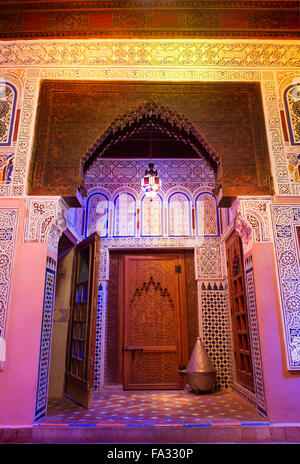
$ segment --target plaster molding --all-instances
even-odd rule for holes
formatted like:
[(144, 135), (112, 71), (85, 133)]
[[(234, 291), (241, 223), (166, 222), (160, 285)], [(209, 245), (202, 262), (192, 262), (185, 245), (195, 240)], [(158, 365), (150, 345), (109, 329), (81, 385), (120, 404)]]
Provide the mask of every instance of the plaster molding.
[(58, 237), (57, 242), (63, 231), (66, 227), (66, 212), (68, 211), (68, 207), (64, 201), (58, 197), (43, 198), (29, 197), (26, 199), (27, 213), (24, 234), (24, 242), (32, 241), (43, 242), (48, 242), (48, 233), (52, 230), (51, 237), (54, 241), (54, 236)]
[(277, 40), (241, 39), (200, 39), (175, 39), (171, 41), (167, 39), (105, 39), (73, 40), (69, 39), (4, 41), (0, 42), (0, 65), (5, 67), (14, 66), (28, 67), (33, 66), (52, 68), (56, 66), (71, 67), (75, 66), (77, 73), (79, 67), (127, 66), (150, 67), (157, 66), (165, 68), (172, 67), (193, 67), (251, 68), (258, 69), (262, 67), (269, 68), (299, 68), (299, 45), (294, 41), (282, 40), (279, 45)]

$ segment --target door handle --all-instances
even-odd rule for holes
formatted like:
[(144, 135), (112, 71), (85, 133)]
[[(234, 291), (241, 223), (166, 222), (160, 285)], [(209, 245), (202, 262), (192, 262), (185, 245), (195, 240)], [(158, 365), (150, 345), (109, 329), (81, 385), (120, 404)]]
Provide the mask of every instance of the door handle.
[(143, 348), (123, 348), (122, 351), (143, 351)]
[(122, 351), (130, 351), (132, 352), (132, 356), (131, 360), (134, 361), (135, 353), (137, 351), (143, 351), (143, 348), (123, 348)]

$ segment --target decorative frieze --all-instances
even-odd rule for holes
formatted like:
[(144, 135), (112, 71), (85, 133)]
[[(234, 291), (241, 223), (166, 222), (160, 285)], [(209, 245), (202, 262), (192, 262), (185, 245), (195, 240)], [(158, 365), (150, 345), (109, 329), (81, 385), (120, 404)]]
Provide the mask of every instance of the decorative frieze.
[(243, 81), (256, 82), (261, 80), (261, 71), (250, 69), (249, 70), (239, 69), (234, 70), (230, 69), (203, 69), (199, 67), (194, 67), (185, 69), (184, 67), (174, 69), (166, 67), (150, 67), (144, 68), (137, 65), (128, 68), (120, 66), (110, 68), (109, 66), (100, 67), (60, 68), (37, 68), (35, 71), (41, 79), (57, 79), (80, 80), (90, 80), (109, 81), (113, 80), (134, 81), (164, 81), (162, 82), (202, 81), (210, 82), (217, 81)]
[[(24, 86), (24, 97), (20, 117), (19, 138), (17, 148), (13, 153), (13, 175), (8, 183), (0, 186), (0, 196), (24, 196), (33, 136), (34, 121), (39, 81), (43, 79), (57, 79), (113, 81), (117, 80), (140, 81), (188, 81), (192, 82), (203, 81), (215, 82), (236, 81), (261, 82), (263, 98), (265, 102), (267, 130), (269, 140), (273, 175), (277, 193), (281, 195), (297, 195), (299, 191), (298, 165), (297, 154), (291, 151), (287, 160), (286, 149), (282, 136), (279, 111), (284, 102), (278, 100), (279, 96), (275, 81), (276, 73), (271, 71), (259, 71), (260, 67), (272, 69), (274, 65), (283, 71), (276, 71), (281, 84), (285, 75), (289, 85), (296, 71), (287, 71), (283, 72), (284, 68), (291, 69), (297, 67), (298, 45), (288, 41), (282, 42), (279, 53), (278, 43), (262, 41), (209, 41), (196, 39), (188, 40), (176, 40), (171, 43), (160, 40), (124, 40), (120, 41), (108, 40), (63, 40), (57, 41), (42, 40), (38, 41), (1, 42), (0, 47), (0, 63), (6, 67), (3, 75), (8, 76)], [(147, 57), (145, 64), (139, 60), (134, 63), (134, 58), (138, 53), (128, 53), (132, 50), (143, 50)], [(117, 64), (113, 57), (124, 51), (125, 60)], [(171, 67), (163, 60), (164, 55), (168, 56), (173, 55)], [(208, 52), (216, 58), (212, 61), (202, 60)], [(97, 58), (100, 52), (106, 50), (106, 58), (102, 60)], [(182, 57), (189, 51), (189, 65)], [(76, 68), (73, 68), (72, 53), (74, 56)], [(230, 56), (235, 60), (230, 63)]]
[(95, 66), (133, 66), (144, 67), (149, 66), (168, 67), (172, 66), (195, 67), (213, 67), (232, 68), (243, 67), (257, 69), (263, 67), (277, 68), (282, 67), (298, 67), (298, 61), (299, 45), (295, 42), (282, 41), (280, 45), (274, 41), (258, 40), (253, 41), (247, 40), (227, 40), (175, 39), (171, 41), (166, 39), (150, 40), (140, 39), (114, 40), (98, 39), (84, 40), (70, 40), (66, 39), (54, 40), (2, 41), (0, 51), (0, 66), (30, 66), (51, 67), (62, 66), (66, 67)]

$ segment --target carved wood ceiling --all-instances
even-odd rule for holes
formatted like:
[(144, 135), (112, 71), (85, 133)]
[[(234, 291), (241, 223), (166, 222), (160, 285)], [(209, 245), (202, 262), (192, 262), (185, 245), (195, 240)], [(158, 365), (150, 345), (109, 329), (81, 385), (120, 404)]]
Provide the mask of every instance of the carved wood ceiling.
[(254, 1), (210, 0), (203, 1), (183, 0), (152, 0), (96, 1), (92, 0), (80, 1), (57, 0), (51, 1), (46, 0), (34, 1), (0, 1), (0, 38), (5, 39), (35, 38), (39, 37), (52, 38), (80, 38), (84, 37), (97, 38), (131, 38), (135, 37), (168, 38), (207, 37), (230, 38), (299, 38), (300, 24), (299, 1), (272, 1), (258, 0)]

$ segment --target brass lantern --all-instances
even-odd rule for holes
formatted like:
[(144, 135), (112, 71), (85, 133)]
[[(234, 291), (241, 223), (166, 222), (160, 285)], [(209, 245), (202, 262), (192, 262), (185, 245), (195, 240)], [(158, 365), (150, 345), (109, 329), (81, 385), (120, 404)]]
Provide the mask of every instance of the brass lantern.
[(156, 196), (162, 185), (161, 180), (158, 175), (157, 171), (154, 167), (154, 163), (152, 161), (152, 125), (150, 125), (150, 156), (149, 163), (144, 176), (141, 180), (141, 186), (142, 190), (145, 194), (151, 201)]
[(146, 195), (148, 198), (149, 196), (151, 200), (157, 195), (157, 193), (161, 188), (161, 180), (158, 176), (157, 171), (154, 167), (154, 164), (150, 161), (148, 167), (145, 171), (145, 175), (142, 179), (141, 182), (141, 186), (143, 191)]

